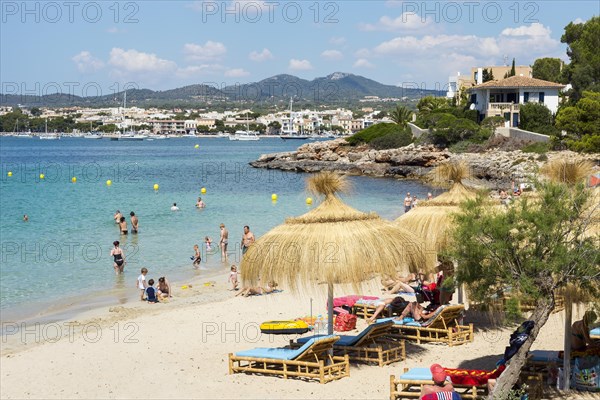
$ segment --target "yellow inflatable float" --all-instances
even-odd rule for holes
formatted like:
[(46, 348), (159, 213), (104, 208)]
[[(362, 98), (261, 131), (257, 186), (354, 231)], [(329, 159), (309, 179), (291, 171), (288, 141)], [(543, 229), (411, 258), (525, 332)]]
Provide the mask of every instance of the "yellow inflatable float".
[(301, 334), (305, 333), (309, 331), (309, 325), (305, 321), (299, 320), (289, 320), (287, 321), (270, 321), (264, 322), (260, 325), (260, 329), (262, 333), (269, 334)]

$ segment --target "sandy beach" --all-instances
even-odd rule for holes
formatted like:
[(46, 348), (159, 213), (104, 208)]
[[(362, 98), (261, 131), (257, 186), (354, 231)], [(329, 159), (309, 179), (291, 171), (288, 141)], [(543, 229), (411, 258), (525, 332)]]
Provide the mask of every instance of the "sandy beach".
[[(310, 311), (310, 294), (291, 293), (285, 287), (281, 293), (246, 298), (236, 297), (226, 284), (227, 276), (223, 275), (208, 281), (200, 279), (192, 283), (192, 288), (182, 289), (183, 282), (175, 284), (175, 297), (168, 303), (158, 304), (134, 303), (97, 309), (78, 316), (73, 320), (35, 327), (28, 324), (26, 331), (3, 337), (1, 364), (0, 397), (7, 399), (30, 398), (80, 399), (93, 398), (136, 398), (261, 399), (267, 397), (297, 399), (313, 398), (318, 399), (350, 398), (389, 399), (389, 375), (402, 373), (404, 367), (428, 366), (436, 362), (448, 367), (492, 369), (503, 352), (512, 329), (477, 329), (474, 342), (455, 347), (407, 344), (407, 360), (384, 367), (360, 364), (351, 366), (350, 377), (323, 385), (319, 383), (243, 374), (228, 375), (228, 353), (257, 347), (282, 346), (295, 337), (262, 335), (258, 327), (261, 321), (292, 318), (308, 315)], [(534, 345), (534, 349), (560, 350), (563, 342), (563, 313), (553, 314)], [(324, 311), (324, 299), (313, 295), (315, 315)], [(364, 321), (359, 320), (357, 332), (365, 327)]]

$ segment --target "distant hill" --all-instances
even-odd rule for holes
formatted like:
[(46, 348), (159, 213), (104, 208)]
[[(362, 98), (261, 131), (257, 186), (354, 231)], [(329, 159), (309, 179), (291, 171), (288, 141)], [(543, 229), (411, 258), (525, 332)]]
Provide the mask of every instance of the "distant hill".
[[(218, 104), (266, 104), (279, 103), (286, 104), (292, 96), (296, 105), (349, 105), (355, 103), (366, 96), (377, 96), (381, 98), (400, 98), (414, 99), (429, 95), (442, 96), (443, 92), (431, 90), (407, 89), (391, 85), (386, 85), (358, 75), (338, 72), (325, 76), (310, 81), (292, 75), (282, 74), (267, 78), (257, 82), (232, 85), (220, 88), (216, 88), (209, 85), (198, 84), (162, 91), (155, 91), (148, 89), (127, 89), (127, 105), (141, 107), (182, 107), (189, 106), (200, 107)], [(0, 106), (51, 107), (80, 106), (97, 107), (117, 107), (123, 103), (123, 92), (94, 97), (83, 97), (64, 94), (53, 94), (41, 96), (0, 94)]]

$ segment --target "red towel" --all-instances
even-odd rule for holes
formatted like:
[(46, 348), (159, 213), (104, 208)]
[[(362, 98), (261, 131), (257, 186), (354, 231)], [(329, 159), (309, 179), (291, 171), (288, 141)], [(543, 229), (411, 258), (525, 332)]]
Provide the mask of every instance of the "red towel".
[(347, 296), (346, 296), (334, 298), (333, 303), (334, 303), (334, 307), (340, 307), (344, 305), (347, 306), (351, 307), (355, 305), (356, 301), (360, 299), (369, 300), (375, 300), (379, 299), (379, 297), (369, 296), (353, 295), (349, 295)]

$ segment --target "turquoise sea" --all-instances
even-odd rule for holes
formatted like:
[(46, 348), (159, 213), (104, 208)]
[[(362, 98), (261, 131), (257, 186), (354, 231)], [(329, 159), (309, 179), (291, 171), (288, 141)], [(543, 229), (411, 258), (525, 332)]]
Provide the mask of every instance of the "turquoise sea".
[[(305, 174), (251, 168), (247, 163), (264, 153), (293, 150), (303, 142), (263, 139), (257, 142), (231, 142), (225, 138), (187, 138), (134, 142), (66, 138), (50, 141), (9, 137), (0, 137), (0, 320), (14, 320), (28, 316), (38, 316), (54, 308), (86, 302), (105, 295), (108, 302), (126, 302), (128, 295), (135, 294), (135, 281), (142, 266), (149, 269), (149, 277), (167, 276), (173, 281), (182, 281), (195, 275), (209, 274), (225, 267), (220, 261), (220, 253), (208, 254), (202, 245), (203, 261), (200, 271), (192, 269), (193, 244), (202, 244), (206, 235), (218, 242), (220, 223), (224, 223), (230, 231), (230, 261), (239, 261), (239, 243), (244, 225), (249, 225), (257, 237), (284, 221), (285, 217), (300, 215), (310, 208), (306, 205)], [(363, 211), (375, 211), (385, 218), (394, 219), (402, 213), (402, 200), (407, 190), (422, 198), (432, 189), (418, 182), (360, 177), (350, 177), (354, 190), (344, 197), (349, 204)], [(134, 210), (140, 221), (140, 232), (136, 235), (121, 236), (112, 218), (118, 209), (129, 219), (129, 212)], [(109, 254), (114, 240), (120, 240), (128, 258), (124, 276), (115, 277)], [(197, 196), (201, 196), (207, 205), (206, 209), (195, 209)], [(271, 193), (278, 194), (278, 202), (271, 202)], [(169, 211), (175, 201), (180, 212)], [(29, 222), (23, 222), (23, 214), (29, 215)], [(206, 187), (206, 194), (199, 193), (202, 187)], [(153, 189), (154, 183), (159, 185), (158, 192)]]

